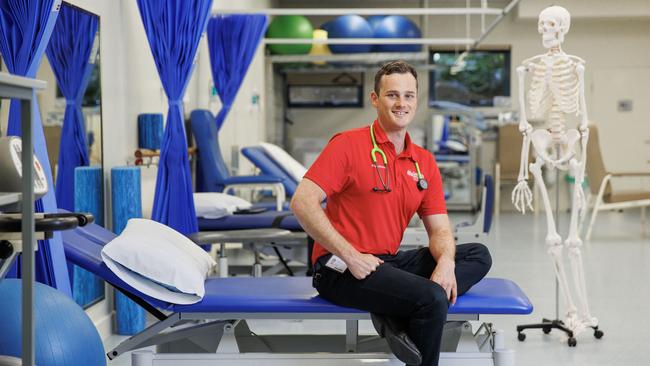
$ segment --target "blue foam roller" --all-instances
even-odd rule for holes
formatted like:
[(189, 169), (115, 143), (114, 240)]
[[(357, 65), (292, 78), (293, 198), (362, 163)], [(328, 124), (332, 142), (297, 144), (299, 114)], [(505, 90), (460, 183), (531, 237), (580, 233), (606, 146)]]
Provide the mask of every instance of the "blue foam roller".
[(159, 150), (160, 149), (163, 133), (163, 114), (140, 114), (138, 117), (138, 144), (139, 148), (155, 150)]
[[(116, 234), (120, 234), (130, 218), (142, 218), (141, 201), (141, 173), (139, 167), (116, 167), (111, 169), (112, 205), (112, 216), (113, 230)], [(123, 335), (133, 335), (143, 330), (145, 326), (145, 311), (131, 300), (117, 290), (115, 295), (117, 322), (117, 333)]]
[[(46, 285), (35, 282), (34, 289), (33, 320), (34, 324), (34, 345), (35, 364), (39, 366), (106, 366), (106, 358), (102, 342), (98, 332), (93, 323), (80, 306), (75, 303), (69, 296)], [(0, 355), (20, 357), (22, 353), (22, 279), (4, 279), (0, 284)]]
[(74, 202), (75, 212), (88, 212), (94, 215), (94, 223), (104, 227), (103, 183), (103, 172), (100, 166), (75, 167), (74, 175), (75, 189)]
[[(77, 212), (87, 212), (93, 214), (95, 223), (103, 227), (104, 225), (103, 184), (102, 186), (103, 174), (101, 167), (97, 166), (92, 166), (88, 167), (76, 167), (74, 173), (74, 210)], [(100, 278), (85, 270), (75, 265), (69, 264), (70, 268), (73, 297), (76, 303), (84, 307), (88, 306), (100, 300), (104, 297), (104, 283)]]

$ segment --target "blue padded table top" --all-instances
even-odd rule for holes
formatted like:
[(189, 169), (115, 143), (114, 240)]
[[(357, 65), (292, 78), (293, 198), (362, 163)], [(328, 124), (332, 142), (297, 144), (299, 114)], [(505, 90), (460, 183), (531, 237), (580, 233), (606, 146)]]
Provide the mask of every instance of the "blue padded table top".
[[(177, 312), (216, 312), (221, 313), (236, 312), (259, 313), (267, 312), (278, 313), (364, 313), (360, 310), (337, 306), (319, 297), (316, 290), (312, 287), (310, 277), (263, 277), (259, 278), (245, 277), (224, 278), (211, 278), (206, 281), (206, 294), (201, 302), (190, 305), (173, 305), (173, 310)], [(528, 298), (515, 283), (507, 279), (491, 278), (485, 278), (458, 299), (455, 305), (449, 308), (449, 314), (530, 314), (533, 308)]]
[[(117, 277), (102, 261), (101, 248), (116, 236), (93, 223), (84, 227), (62, 232), (66, 258), (71, 262), (95, 274), (109, 282), (141, 298), (156, 308), (178, 312), (235, 313), (337, 313), (347, 314), (364, 313), (360, 310), (336, 306), (319, 297), (312, 286), (310, 277), (267, 277), (255, 278), (249, 277), (209, 278), (205, 284), (206, 294), (202, 301), (191, 305), (175, 305), (149, 297), (134, 289)], [(485, 278), (457, 300), (456, 304), (448, 310), (450, 314), (528, 314), (532, 312), (532, 305), (527, 297), (515, 283), (507, 279)]]
[(230, 215), (219, 219), (207, 219), (199, 217), (198, 222), (199, 231), (237, 230), (263, 228), (271, 228), (275, 219), (279, 216), (285, 216), (277, 228), (293, 231), (304, 231), (295, 217), (290, 212), (284, 211), (274, 211), (271, 210), (255, 214)]

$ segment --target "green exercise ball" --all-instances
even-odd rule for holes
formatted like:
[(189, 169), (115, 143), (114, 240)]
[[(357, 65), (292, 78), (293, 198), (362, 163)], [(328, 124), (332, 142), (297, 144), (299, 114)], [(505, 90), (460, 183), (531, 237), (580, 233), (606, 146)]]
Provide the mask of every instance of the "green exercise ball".
[[(313, 27), (309, 20), (305, 16), (290, 15), (285, 16), (279, 16), (275, 17), (269, 26), (266, 35), (267, 38), (295, 38), (312, 39)], [(270, 44), (268, 47), (272, 54), (306, 54), (310, 52), (311, 48), (311, 44), (292, 44), (288, 45), (276, 44)]]

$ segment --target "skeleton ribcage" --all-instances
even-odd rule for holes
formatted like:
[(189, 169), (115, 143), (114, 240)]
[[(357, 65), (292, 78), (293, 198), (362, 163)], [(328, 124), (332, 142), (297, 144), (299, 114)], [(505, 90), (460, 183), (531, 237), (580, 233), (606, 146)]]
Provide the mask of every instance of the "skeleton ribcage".
[(579, 100), (578, 79), (576, 71), (576, 63), (567, 57), (556, 59), (550, 69), (542, 59), (541, 61), (530, 65), (532, 77), (531, 86), (529, 90), (529, 104), (532, 117), (536, 119), (545, 119), (549, 112), (570, 114), (577, 113), (579, 109)]

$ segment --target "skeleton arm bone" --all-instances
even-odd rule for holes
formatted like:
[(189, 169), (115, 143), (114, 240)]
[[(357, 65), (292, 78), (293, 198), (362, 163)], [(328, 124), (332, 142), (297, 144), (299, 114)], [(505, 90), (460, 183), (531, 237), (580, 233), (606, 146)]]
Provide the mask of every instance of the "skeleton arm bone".
[(579, 128), (582, 133), (588, 130), (588, 118), (586, 105), (585, 90), (585, 84), (584, 77), (585, 71), (584, 60), (583, 63), (578, 63), (576, 66), (576, 71), (578, 78), (579, 85), (578, 86), (580, 108), (579, 109), (581, 117), (581, 120)]
[(527, 182), (528, 176), (528, 156), (530, 148), (530, 134), (532, 131), (532, 126), (528, 123), (526, 115), (526, 109), (524, 89), (525, 87), (525, 75), (528, 70), (523, 66), (519, 66), (517, 69), (519, 92), (520, 116), (519, 129), (523, 136), (523, 140), (520, 161), (520, 169), (518, 177), (518, 182), (512, 193), (511, 199), (517, 210), (525, 214), (526, 206), (532, 211), (532, 194)]
[[(528, 68), (520, 65), (517, 69), (519, 92), (520, 115), (519, 130), (523, 135), (524, 139), (524, 143), (522, 146), (522, 156), (521, 167), (519, 176), (519, 180), (521, 180), (523, 171), (524, 180), (528, 178), (528, 171), (527, 169), (529, 145), (526, 140), (530, 141), (530, 134), (532, 131), (532, 125), (527, 121), (525, 95), (525, 76), (528, 71)], [(524, 158), (524, 152), (525, 154), (525, 161)]]
[(584, 61), (580, 59), (581, 62), (576, 66), (576, 71), (578, 76), (579, 86), (579, 97), (581, 120), (579, 128), (581, 139), (581, 150), (580, 165), (578, 173), (575, 179), (575, 189), (577, 189), (579, 200), (579, 215), (582, 217), (586, 211), (586, 201), (582, 186), (584, 179), (587, 155), (587, 146), (589, 135), (587, 110), (586, 105), (584, 75), (585, 70)]

